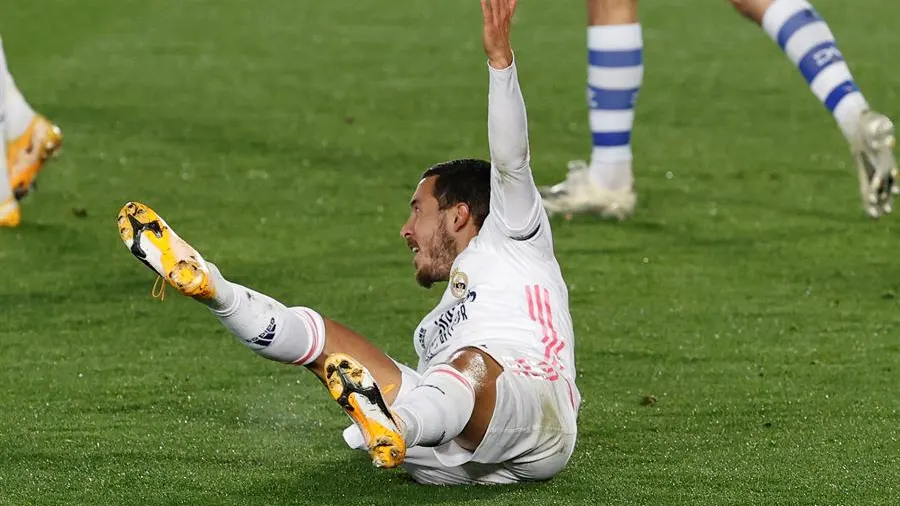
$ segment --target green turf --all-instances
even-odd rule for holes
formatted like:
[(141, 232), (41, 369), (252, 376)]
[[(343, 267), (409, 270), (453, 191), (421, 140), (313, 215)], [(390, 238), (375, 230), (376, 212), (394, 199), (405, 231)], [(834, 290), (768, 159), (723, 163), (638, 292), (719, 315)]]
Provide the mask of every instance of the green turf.
[[(831, 119), (771, 41), (722, 2), (687, 0), (643, 4), (647, 71), (634, 135), (640, 210), (629, 223), (555, 222), (558, 254), (569, 282), (577, 336), (578, 380), (584, 397), (579, 445), (570, 466), (551, 483), (518, 487), (438, 489), (415, 486), (400, 472), (379, 472), (343, 445), (340, 433), (347, 421), (308, 373), (254, 357), (196, 304), (172, 295), (162, 303), (149, 297), (154, 276), (130, 257), (117, 238), (114, 219), (120, 205), (131, 198), (149, 202), (230, 277), (293, 304), (308, 304), (366, 334), (399, 359), (412, 361), (411, 329), (439, 295), (417, 289), (399, 232), (417, 176), (428, 164), (455, 156), (486, 156), (486, 81), (477, 2), (372, 2), (261, 0), (49, 0), (5, 2), (0, 23), (12, 72), (33, 104), (61, 124), (67, 137), (63, 156), (51, 164), (24, 208), (25, 225), (0, 237), (0, 505), (117, 505), (684, 504), (893, 504), (900, 491), (898, 296), (900, 280), (895, 251), (896, 217), (873, 223), (862, 216), (846, 148)], [(514, 36), (529, 111), (535, 176), (544, 184), (562, 178), (567, 159), (587, 156), (583, 4), (545, 0), (522, 3)], [(817, 2), (871, 103), (900, 118), (900, 76), (892, 67), (899, 7), (892, 0)]]

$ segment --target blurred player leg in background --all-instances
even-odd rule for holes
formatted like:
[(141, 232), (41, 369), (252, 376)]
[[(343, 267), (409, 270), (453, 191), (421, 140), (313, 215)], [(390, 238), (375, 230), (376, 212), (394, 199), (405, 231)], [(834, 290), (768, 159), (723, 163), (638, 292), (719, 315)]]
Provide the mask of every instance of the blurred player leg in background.
[(3, 131), (6, 144), (6, 159), (11, 187), (17, 199), (21, 200), (34, 188), (38, 174), (46, 161), (58, 151), (62, 142), (62, 135), (60, 129), (46, 118), (33, 110), (19, 90), (7, 66), (4, 67), (1, 78), (5, 89), (4, 105), (6, 116)]
[[(637, 0), (588, 0), (589, 22), (588, 36), (589, 54), (589, 101), (593, 148), (590, 164), (579, 161), (571, 162), (566, 180), (554, 186), (541, 188), (545, 208), (552, 213), (574, 214), (587, 213), (609, 218), (625, 219), (632, 214), (636, 201), (633, 186), (631, 135), (636, 97), (643, 77), (641, 28), (637, 22)], [(834, 117), (849, 145), (858, 170), (860, 195), (865, 213), (872, 217), (878, 217), (891, 212), (893, 195), (897, 193), (897, 166), (893, 151), (895, 141), (894, 126), (888, 117), (871, 109), (857, 86), (828, 26), (806, 0), (729, 0), (738, 11), (761, 26), (781, 48), (802, 74), (813, 92)]]
[(554, 186), (540, 188), (547, 211), (565, 213), (595, 213), (607, 218), (624, 219), (632, 213), (636, 202), (633, 185), (631, 138), (637, 95), (643, 80), (643, 40), (641, 26), (638, 21), (638, 0), (587, 0), (589, 24), (587, 33), (588, 55), (588, 79), (587, 94), (592, 141), (591, 162), (577, 161), (570, 162), (566, 180)]
[[(15, 199), (9, 179), (9, 174), (6, 162), (6, 147), (5, 134), (6, 126), (9, 121), (8, 117), (8, 113), (5, 106), (5, 94), (7, 93), (5, 80), (0, 79), (0, 227), (14, 227), (18, 225), (20, 221), (20, 212), (17, 200)], [(0, 40), (0, 74), (8, 74), (6, 65), (5, 56), (2, 49), (2, 40)]]
[(894, 126), (884, 114), (872, 111), (856, 83), (836, 43), (835, 38), (826, 22), (806, 0), (730, 0), (737, 10), (764, 29), (802, 74), (811, 90), (833, 116), (849, 145), (859, 171), (860, 191), (864, 209), (869, 216), (876, 217), (891, 212), (892, 195), (896, 192), (896, 164), (892, 151), (894, 144)]

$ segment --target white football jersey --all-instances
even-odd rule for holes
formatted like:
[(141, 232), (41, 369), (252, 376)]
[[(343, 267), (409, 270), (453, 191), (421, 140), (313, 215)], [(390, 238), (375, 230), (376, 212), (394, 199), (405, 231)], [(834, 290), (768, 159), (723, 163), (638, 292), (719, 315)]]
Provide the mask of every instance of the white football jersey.
[[(420, 359), (418, 369), (421, 374), (430, 364), (447, 361), (452, 353), (466, 346), (484, 347), (490, 352), (491, 343), (496, 343), (499, 349), (521, 351), (521, 356), (511, 357), (524, 371), (532, 370), (534, 374), (549, 377), (564, 373), (574, 380), (574, 334), (569, 310), (567, 288), (553, 254), (548, 221), (544, 218), (535, 236), (525, 241), (509, 238), (497, 231), (495, 223), (489, 218), (479, 234), (457, 258), (453, 266), (450, 281), (439, 303), (421, 322), (415, 331), (414, 344)], [(504, 367), (511, 367), (510, 362), (504, 359)]]
[(519, 373), (555, 380), (562, 375), (571, 380), (575, 380), (574, 335), (569, 308), (567, 287), (554, 254), (551, 227), (532, 177), (529, 160), (525, 109), (514, 66), (504, 70), (490, 69), (489, 127), (492, 161), (492, 172), (490, 212), (479, 233), (455, 259), (448, 285), (438, 305), (422, 320), (413, 337), (415, 348), (420, 358), (418, 368), (420, 374), (431, 364), (447, 361), (454, 352), (466, 346), (483, 348), (490, 353), (492, 346), (504, 354), (500, 357), (491, 353), (508, 371), (511, 367)]

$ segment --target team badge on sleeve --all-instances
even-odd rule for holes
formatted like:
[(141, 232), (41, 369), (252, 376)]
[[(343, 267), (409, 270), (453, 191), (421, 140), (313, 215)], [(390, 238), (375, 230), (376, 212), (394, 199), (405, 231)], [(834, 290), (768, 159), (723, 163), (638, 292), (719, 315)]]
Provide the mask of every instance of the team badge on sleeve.
[(454, 269), (451, 273), (449, 282), (452, 295), (457, 298), (461, 298), (465, 296), (468, 290), (468, 278), (466, 274), (456, 269)]

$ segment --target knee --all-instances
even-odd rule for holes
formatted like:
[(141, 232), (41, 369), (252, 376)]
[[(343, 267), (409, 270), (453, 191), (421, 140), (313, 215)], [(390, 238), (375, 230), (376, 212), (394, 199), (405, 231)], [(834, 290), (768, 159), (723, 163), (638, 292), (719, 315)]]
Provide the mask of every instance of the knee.
[(745, 16), (748, 16), (749, 10), (749, 2), (745, 0), (729, 0), (733, 8), (739, 13)]
[(482, 350), (476, 348), (469, 347), (461, 349), (453, 354), (448, 363), (456, 370), (468, 378), (474, 388), (477, 395), (487, 387), (493, 384), (503, 371), (503, 369), (495, 360)]
[(592, 25), (607, 25), (632, 23), (637, 21), (638, 0), (588, 0), (588, 5), (589, 23)]
[(632, 10), (637, 8), (638, 0), (589, 0), (593, 7), (603, 10)]
[(774, 1), (775, 0), (729, 0), (729, 1), (738, 13), (755, 22), (760, 23), (765, 12)]
[(502, 366), (482, 350), (475, 348), (462, 348), (453, 354), (449, 361), (449, 365), (464, 376), (471, 385), (474, 395), (474, 402), (469, 419), (456, 441), (464, 448), (474, 451), (483, 439), (491, 422), (496, 404), (496, 386), (497, 380), (503, 372)]

